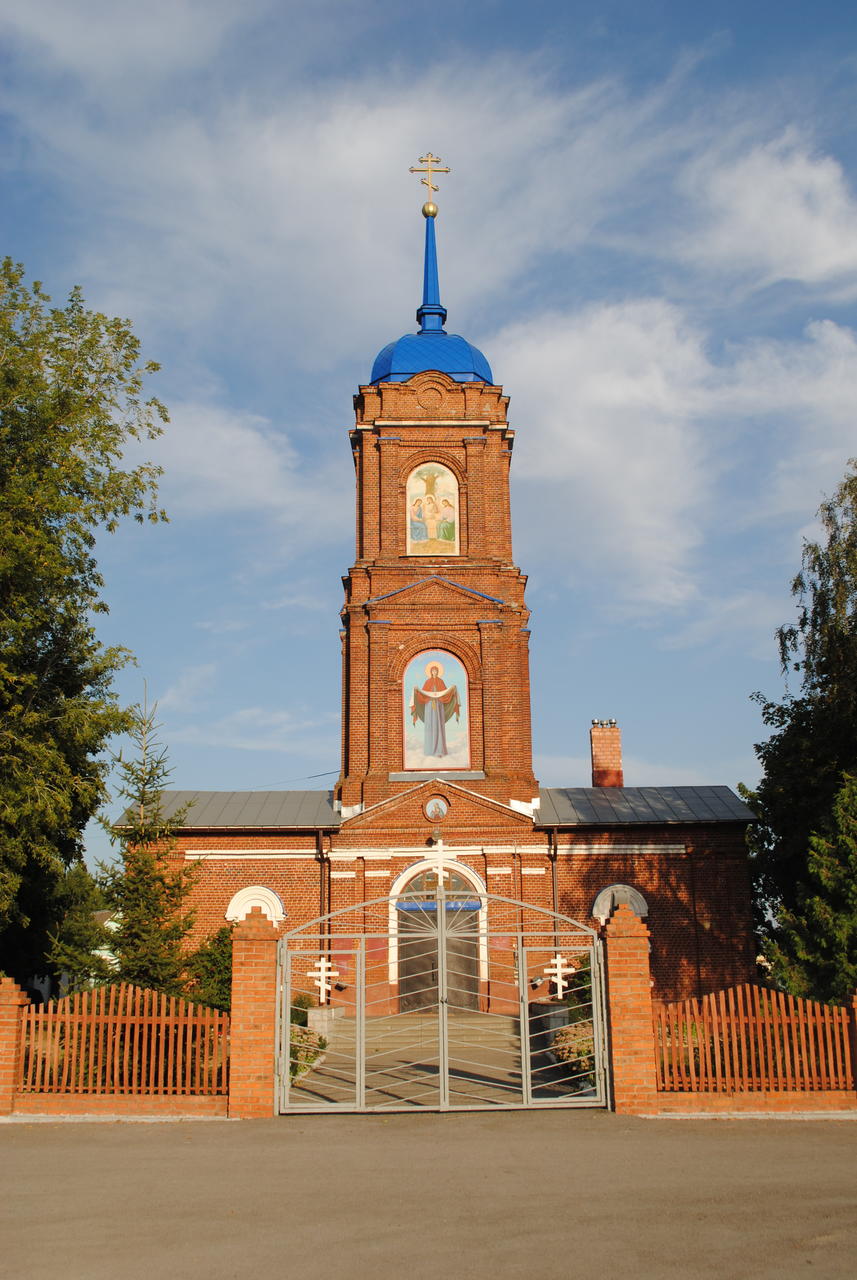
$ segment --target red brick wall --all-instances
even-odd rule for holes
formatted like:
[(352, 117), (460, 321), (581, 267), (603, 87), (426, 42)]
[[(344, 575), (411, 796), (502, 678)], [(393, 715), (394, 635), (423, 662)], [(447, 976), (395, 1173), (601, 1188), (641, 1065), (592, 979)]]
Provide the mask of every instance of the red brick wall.
[(596, 787), (621, 787), (624, 783), (622, 758), (621, 732), (618, 726), (594, 722), (590, 730), (592, 785)]
[[(227, 853), (225, 861), (203, 856), (192, 901), (197, 911), (197, 938), (221, 928), (230, 899), (240, 889), (256, 884), (275, 890), (286, 908), (285, 930), (296, 928), (329, 911), (386, 895), (395, 879), (410, 865), (431, 854), (436, 824), (424, 814), (427, 797), (441, 793), (451, 806), (441, 829), (448, 850), (479, 875), (490, 893), (531, 902), (598, 928), (590, 914), (597, 892), (613, 883), (627, 883), (638, 889), (648, 901), (655, 997), (664, 1000), (683, 998), (756, 978), (746, 855), (741, 827), (642, 828), (637, 830), (560, 832), (556, 875), (558, 894), (554, 905), (550, 833), (534, 828), (529, 819), (443, 783), (429, 781), (407, 795), (348, 821), (340, 832), (324, 835), (322, 861), (314, 855), (315, 833), (185, 833), (179, 846), (183, 852)], [(282, 858), (279, 853), (299, 852), (304, 856)], [(506, 867), (510, 874), (489, 874)]]
[[(409, 782), (389, 778), (404, 769), (402, 680), (407, 663), (423, 649), (442, 648), (456, 655), (468, 673), (470, 769), (486, 773), (476, 790), (507, 803), (512, 798), (529, 803), (538, 792), (531, 761), (528, 611), (524, 602), (525, 577), (512, 563), (508, 473), (514, 434), (506, 423), (507, 400), (498, 387), (459, 383), (432, 371), (407, 382), (363, 387), (355, 399), (356, 425), (351, 437), (356, 469), (356, 561), (345, 581), (343, 648), (343, 763), (336, 793), (346, 807), (372, 804), (408, 789)], [(415, 467), (429, 460), (446, 465), (458, 479), (460, 554), (456, 556), (407, 556), (406, 484)]]
[(607, 924), (605, 931), (607, 979), (607, 1004), (612, 1081), (613, 1107), (617, 1112), (639, 1114), (653, 1107), (656, 1097), (656, 1075), (649, 959), (648, 930), (628, 905), (620, 904)]
[(232, 1003), (230, 1029), (230, 1070), (229, 1115), (233, 1118), (269, 1118), (275, 1111), (276, 1016), (277, 1004), (277, 929), (255, 906), (250, 915), (235, 927), (233, 943)]

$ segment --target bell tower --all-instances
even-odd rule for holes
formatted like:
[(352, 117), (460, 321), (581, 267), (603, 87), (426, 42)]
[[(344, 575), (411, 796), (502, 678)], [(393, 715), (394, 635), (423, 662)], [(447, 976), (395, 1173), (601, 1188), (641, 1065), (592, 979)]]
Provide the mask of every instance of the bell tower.
[(440, 302), (432, 176), (445, 170), (431, 153), (420, 160), (429, 197), (422, 210), (425, 220), (423, 300), (416, 313), (420, 329), (386, 346), (375, 360), (369, 382), (358, 389), (351, 442), (356, 478), (356, 559), (346, 578), (342, 623), (342, 770), (334, 793), (344, 819), (430, 778), (447, 779), (530, 815), (539, 792), (532, 768), (526, 578), (512, 561), (509, 476), (514, 434), (507, 421), (508, 402), (482, 353), (463, 338), (445, 331), (446, 311)]

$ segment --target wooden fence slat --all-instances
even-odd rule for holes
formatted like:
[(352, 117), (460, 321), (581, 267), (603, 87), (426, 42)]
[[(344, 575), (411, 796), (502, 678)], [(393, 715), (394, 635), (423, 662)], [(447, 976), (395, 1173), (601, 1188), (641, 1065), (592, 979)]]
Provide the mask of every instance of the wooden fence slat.
[(669, 1083), (670, 1090), (675, 1091), (677, 1087), (677, 1072), (675, 1055), (677, 1051), (676, 1038), (678, 1034), (679, 1016), (675, 1011), (664, 1008), (662, 1012), (662, 1021), (664, 1041), (663, 1052), (664, 1056), (663, 1061), (665, 1075)]
[(847, 1006), (843, 1010), (843, 1045), (844, 1067), (843, 1088), (854, 1089), (857, 1084), (855, 1077), (855, 1065), (852, 1059), (851, 1046), (851, 1012)]
[(683, 1087), (695, 1090), (698, 1086), (700, 1055), (700, 1030), (697, 1019), (694, 1014), (694, 1005), (688, 1001), (684, 1005), (685, 1012), (683, 1017), (681, 1046), (683, 1059), (686, 1063), (686, 1072), (683, 1076)]
[(831, 1083), (834, 1073), (834, 1058), (832, 1038), (832, 1023), (830, 1006), (822, 1005), (825, 1037), (825, 1088), (836, 1087)]
[(800, 1048), (801, 1067), (799, 1076), (800, 1088), (806, 1090), (810, 1089), (811, 1075), (811, 1068), (810, 1064), (811, 1054), (810, 1036), (807, 1025), (807, 1002), (799, 998), (796, 1002), (798, 1014), (798, 1040)]
[(793, 996), (781, 993), (781, 1004), (784, 1026), (784, 1063), (787, 1083), (785, 1087), (792, 1090), (797, 1088), (798, 1073), (795, 1067), (794, 1058), (796, 1022)]
[(155, 1074), (156, 1088), (158, 1092), (165, 1092), (165, 1078), (164, 1070), (165, 1052), (164, 1040), (167, 1029), (167, 996), (162, 992), (156, 997), (157, 1013), (157, 1026), (152, 1028), (156, 1035), (156, 1042), (157, 1058)]
[(108, 1029), (110, 1052), (110, 1092), (116, 1093), (120, 1078), (120, 1068), (121, 1056), (119, 1051), (120, 1037), (119, 1018), (117, 1004), (117, 987), (112, 983), (109, 989), (109, 1010), (108, 1015), (109, 1025)]
[(774, 1069), (778, 1089), (787, 1088), (784, 1077), (783, 1050), (782, 1045), (783, 1033), (780, 998), (781, 993), (777, 991), (768, 991), (767, 996), (768, 1005), (770, 1012), (772, 1031), (772, 1038), (774, 1050)]
[(175, 1077), (174, 1073), (175, 1057), (175, 1040), (178, 1020), (177, 1003), (175, 995), (169, 997), (168, 1005), (169, 1017), (169, 1027), (167, 1035), (166, 1058), (166, 1068), (167, 1092), (175, 1093)]
[(28, 1070), (35, 1089), (40, 1088), (42, 1082), (44, 1049), (45, 1043), (47, 1014), (43, 1017), (39, 1017), (34, 1006), (30, 1006), (28, 1011), (29, 1017), (29, 1042), (30, 1048)]
[(739, 1089), (741, 1084), (741, 1072), (738, 1048), (738, 1040), (736, 1006), (735, 992), (734, 988), (729, 988), (724, 997), (727, 1007), (727, 1012), (731, 1058), (731, 1087), (733, 1091)]
[(194, 1075), (196, 1067), (196, 1059), (192, 1017), (186, 1015), (189, 1011), (185, 1009), (186, 1016), (184, 1020), (185, 1030), (186, 1074), (186, 1083), (185, 1094), (192, 1094), (194, 1090)]
[(750, 1059), (750, 1037), (748, 1033), (748, 1021), (745, 1003), (745, 991), (743, 985), (738, 985), (735, 989), (735, 994), (737, 1029), (741, 1065), (740, 1076), (740, 1089), (745, 1090), (752, 1088), (752, 1065)]
[(842, 1021), (842, 1015), (844, 1011), (838, 1008), (831, 1008), (830, 1012), (832, 1024), (832, 1033), (834, 1053), (832, 1065), (834, 1081), (833, 1087), (837, 1089), (843, 1088)]

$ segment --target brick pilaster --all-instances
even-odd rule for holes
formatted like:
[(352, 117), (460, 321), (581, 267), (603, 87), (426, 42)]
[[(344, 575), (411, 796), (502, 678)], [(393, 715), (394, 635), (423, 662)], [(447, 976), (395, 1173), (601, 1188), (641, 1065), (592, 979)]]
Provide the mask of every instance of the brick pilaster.
[(627, 904), (620, 904), (605, 928), (607, 963), (608, 1012), (614, 1110), (637, 1115), (656, 1108), (656, 1076), (648, 929)]
[(230, 1032), (230, 1069), (229, 1116), (236, 1118), (263, 1118), (275, 1114), (277, 962), (278, 929), (257, 907), (253, 907), (249, 915), (236, 925), (233, 936), (232, 1002)]
[(12, 1113), (14, 1094), (19, 1082), (20, 1058), (20, 1049), (22, 1030), (21, 1009), (29, 1003), (26, 993), (10, 977), (3, 977), (0, 981), (0, 1116)]

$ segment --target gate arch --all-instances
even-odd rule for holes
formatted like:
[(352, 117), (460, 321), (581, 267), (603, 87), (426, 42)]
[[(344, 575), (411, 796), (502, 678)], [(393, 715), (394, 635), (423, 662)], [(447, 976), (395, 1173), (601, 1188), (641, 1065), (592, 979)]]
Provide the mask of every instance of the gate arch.
[[(396, 882), (397, 893), (334, 911), (284, 935), (279, 945), (278, 1075), (281, 1112), (510, 1109), (529, 1107), (606, 1106), (607, 1096), (603, 972), (600, 940), (592, 928), (535, 905), (487, 893), (471, 870), (452, 860), (442, 865), (436, 860), (411, 866)], [(399, 944), (403, 918), (419, 964), (410, 967), (406, 984), (390, 957)], [(466, 957), (475, 951), (480, 957), (476, 985)], [(440, 871), (433, 889), (424, 873)]]

